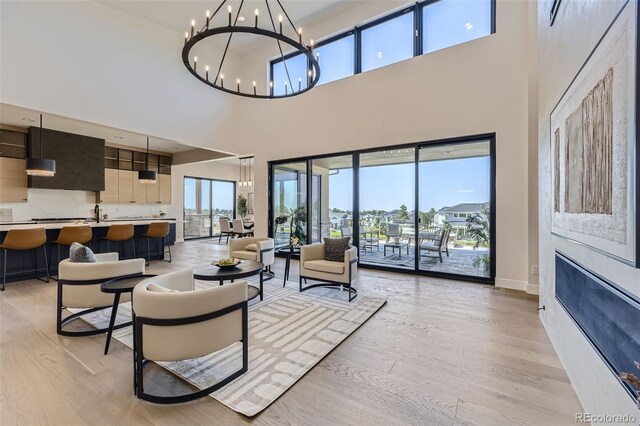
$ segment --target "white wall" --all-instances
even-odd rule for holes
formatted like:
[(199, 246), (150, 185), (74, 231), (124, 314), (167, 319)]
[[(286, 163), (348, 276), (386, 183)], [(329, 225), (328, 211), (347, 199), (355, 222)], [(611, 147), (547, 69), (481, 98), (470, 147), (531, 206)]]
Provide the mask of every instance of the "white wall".
[(613, 260), (590, 249), (551, 235), (551, 176), (549, 120), (551, 111), (621, 6), (623, 0), (609, 1), (563, 1), (553, 27), (549, 27), (549, 12), (552, 1), (547, 0), (539, 3), (538, 11), (539, 57), (539, 158), (540, 276), (540, 303), (546, 305), (546, 310), (541, 312), (542, 321), (586, 411), (595, 414), (618, 414), (631, 413), (638, 414), (637, 408), (605, 364), (555, 299), (554, 264), (554, 250), (562, 251), (589, 269), (622, 287), (631, 293), (640, 296), (640, 269), (635, 269)]

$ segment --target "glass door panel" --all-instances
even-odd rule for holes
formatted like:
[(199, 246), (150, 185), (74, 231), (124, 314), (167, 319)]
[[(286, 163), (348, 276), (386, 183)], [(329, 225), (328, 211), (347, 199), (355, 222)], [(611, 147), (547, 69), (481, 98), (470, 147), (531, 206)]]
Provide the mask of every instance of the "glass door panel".
[(289, 245), (292, 237), (296, 237), (301, 244), (307, 242), (307, 211), (306, 207), (307, 189), (307, 183), (306, 162), (297, 162), (278, 165), (273, 167), (273, 186), (272, 191), (273, 221), (273, 234), (276, 246), (284, 246)]
[(420, 225), (418, 240), (420, 257), (419, 262), (419, 270), (470, 276), (490, 277), (490, 222), (491, 170), (490, 141), (485, 141), (428, 146), (421, 146), (419, 156), (419, 219)]
[(322, 158), (311, 161), (314, 175), (312, 197), (314, 204), (314, 209), (312, 217), (312, 241), (317, 242), (327, 237), (352, 236), (353, 216), (353, 155)]
[(235, 205), (235, 182), (217, 181), (215, 180), (211, 182), (212, 186), (212, 236), (220, 236), (220, 218), (226, 218), (231, 219), (234, 217)]
[(415, 269), (415, 232), (414, 228), (415, 182), (415, 148), (401, 148), (360, 154), (359, 183), (359, 227), (352, 232), (359, 232), (360, 263), (382, 266), (392, 268)]

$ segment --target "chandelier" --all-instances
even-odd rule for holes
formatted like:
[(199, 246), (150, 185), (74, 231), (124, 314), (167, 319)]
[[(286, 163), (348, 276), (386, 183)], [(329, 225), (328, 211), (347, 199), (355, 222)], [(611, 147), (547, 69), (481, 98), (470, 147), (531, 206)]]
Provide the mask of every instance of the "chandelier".
[[(320, 70), (318, 58), (314, 56), (313, 39), (308, 46), (304, 44), (301, 27), (296, 27), (279, 0), (264, 0), (266, 15), (265, 19), (260, 20), (260, 8), (255, 8), (252, 21), (241, 15), (245, 0), (241, 0), (236, 12), (230, 0), (223, 0), (213, 13), (206, 11), (204, 24), (197, 29), (195, 19), (192, 20), (190, 30), (185, 33), (185, 42), (182, 52), (182, 61), (191, 74), (204, 83), (214, 88), (233, 95), (261, 99), (272, 99), (296, 96), (308, 91), (316, 85), (320, 77)], [(277, 44), (278, 52), (284, 66), (286, 77), (284, 94), (275, 94), (273, 76), (270, 76), (269, 84), (258, 84), (258, 80), (253, 80), (252, 84), (243, 84), (240, 78), (235, 78), (235, 84), (225, 86), (224, 65), (232, 43), (232, 37), (237, 34), (253, 34)], [(198, 67), (198, 57), (191, 53), (197, 44), (212, 36), (229, 34), (219, 63), (213, 68), (208, 65)], [(287, 65), (284, 52), (289, 50), (288, 46), (306, 56), (308, 65), (306, 71), (306, 87), (302, 87), (302, 77), (298, 77), (296, 86)], [(224, 12), (219, 13), (226, 4), (227, 19), (224, 19)], [(277, 15), (278, 25), (273, 19)], [(214, 20), (221, 25), (214, 26)], [(249, 20), (247, 24), (242, 23)]]

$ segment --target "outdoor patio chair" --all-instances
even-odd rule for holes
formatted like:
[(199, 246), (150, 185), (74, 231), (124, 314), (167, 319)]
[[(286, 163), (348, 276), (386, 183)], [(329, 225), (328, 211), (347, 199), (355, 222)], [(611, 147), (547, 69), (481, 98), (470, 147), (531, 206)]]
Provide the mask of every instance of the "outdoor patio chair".
[(440, 263), (443, 263), (443, 258), (442, 254), (444, 251), (449, 258), (448, 243), (450, 230), (445, 229), (441, 231), (441, 232), (439, 237), (432, 242), (426, 242), (420, 245), (420, 252), (425, 251), (428, 253), (420, 256), (426, 256), (430, 253), (436, 253), (439, 257)]
[(387, 229), (386, 233), (387, 239), (386, 243), (390, 243), (388, 242), (393, 238), (400, 238), (402, 235), (402, 229), (401, 225), (389, 223), (391, 224), (387, 224)]

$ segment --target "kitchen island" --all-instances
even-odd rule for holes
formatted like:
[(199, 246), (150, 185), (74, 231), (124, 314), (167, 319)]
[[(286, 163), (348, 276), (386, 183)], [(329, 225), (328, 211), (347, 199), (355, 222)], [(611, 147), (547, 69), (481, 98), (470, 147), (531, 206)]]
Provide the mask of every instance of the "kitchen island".
[[(57, 276), (57, 246), (51, 243), (56, 240), (62, 227), (69, 226), (92, 226), (92, 235), (91, 246), (93, 251), (97, 253), (107, 252), (107, 243), (103, 240), (111, 224), (126, 224), (130, 223), (134, 225), (134, 241), (137, 257), (146, 257), (147, 243), (140, 244), (140, 240), (146, 240), (139, 236), (146, 232), (150, 223), (157, 222), (169, 222), (170, 231), (165, 240), (168, 244), (173, 245), (176, 239), (176, 218), (138, 218), (136, 219), (114, 219), (98, 222), (94, 220), (78, 220), (66, 222), (61, 222), (48, 220), (44, 221), (19, 221), (0, 224), (0, 241), (3, 241), (6, 234), (10, 229), (45, 228), (47, 236), (46, 248), (50, 275)], [(8, 251), (6, 260), (7, 272), (7, 283), (36, 278), (36, 251)], [(164, 260), (164, 251), (159, 242), (152, 241), (149, 245), (149, 260)], [(122, 244), (121, 258), (123, 251), (126, 258), (133, 257), (133, 254), (130, 243)], [(42, 250), (37, 250), (37, 264), (44, 267)], [(61, 260), (68, 257), (69, 247), (61, 246)], [(110, 242), (110, 251), (114, 252), (118, 251), (118, 244)]]

